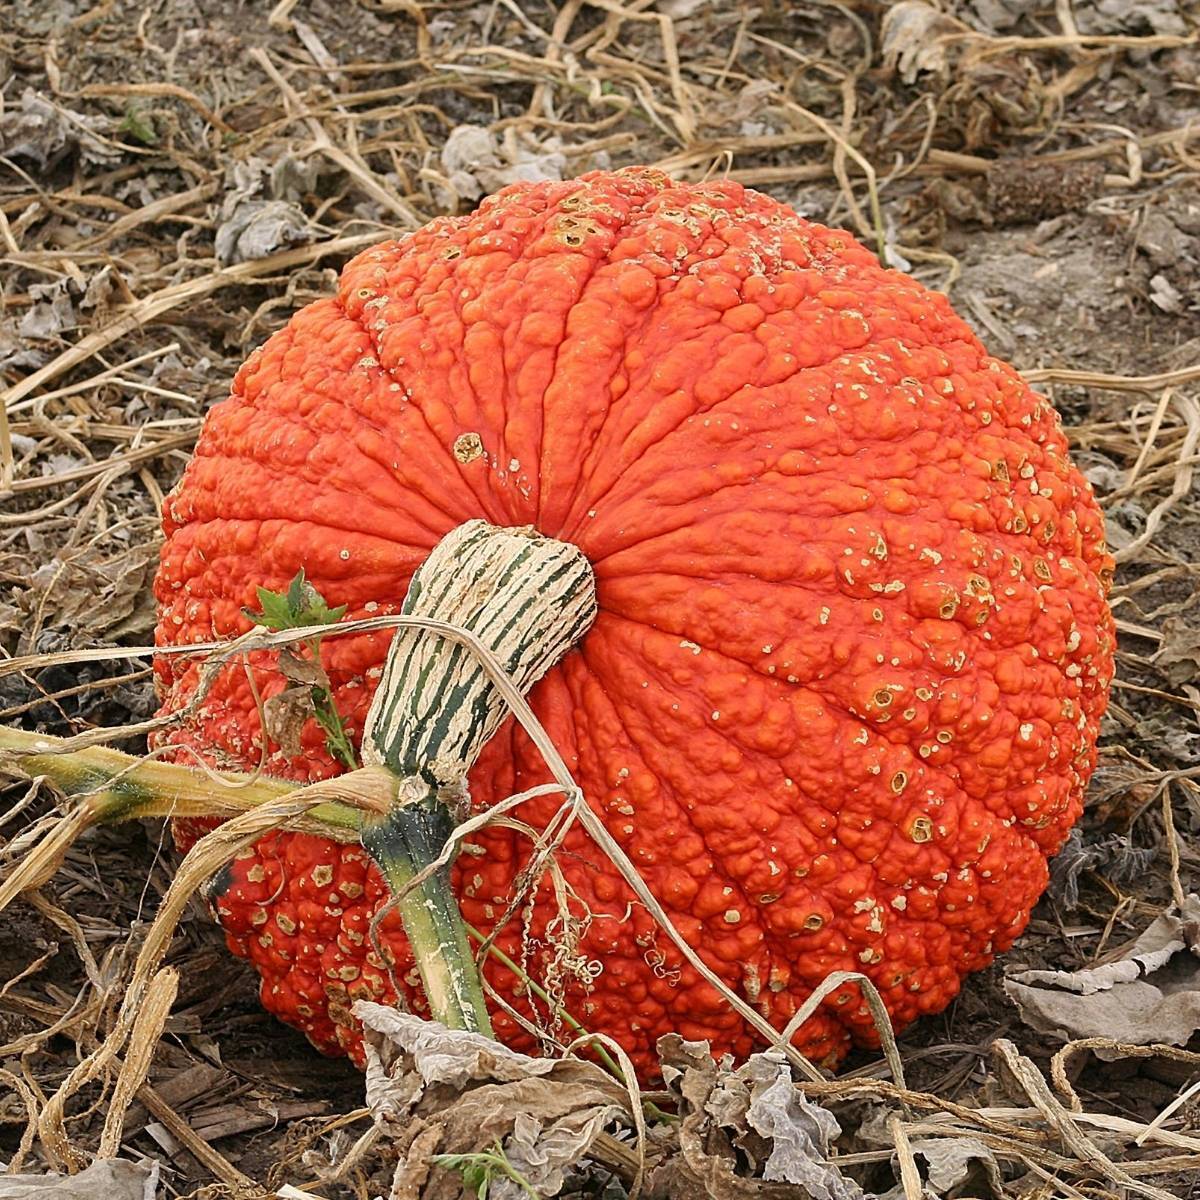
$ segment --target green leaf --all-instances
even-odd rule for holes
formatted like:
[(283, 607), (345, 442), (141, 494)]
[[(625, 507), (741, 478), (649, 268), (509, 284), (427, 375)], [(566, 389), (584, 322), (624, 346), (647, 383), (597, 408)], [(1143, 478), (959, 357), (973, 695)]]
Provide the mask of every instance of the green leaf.
[[(243, 609), (244, 614), (256, 624), (277, 631), (324, 626), (337, 623), (347, 611), (347, 606), (330, 607), (318, 590), (310, 585), (302, 568), (293, 578), (284, 593), (261, 587), (256, 589), (261, 610)], [(281, 667), (288, 678), (310, 682), (314, 716), (326, 735), (326, 743), (329, 753), (353, 771), (358, 765), (356, 753), (333, 699), (327, 678), (320, 668), (320, 635), (306, 640), (313, 657), (309, 671), (303, 671), (304, 661), (291, 656), (291, 670), (287, 650), (281, 651)]]
[(465, 1189), (474, 1189), (479, 1200), (486, 1200), (491, 1180), (506, 1178), (515, 1182), (522, 1192), (534, 1200), (538, 1200), (537, 1194), (522, 1174), (508, 1161), (500, 1142), (497, 1138), (489, 1150), (456, 1154), (450, 1153), (433, 1155), (430, 1161), (441, 1167), (459, 1172), (462, 1176)]
[(154, 146), (158, 144), (159, 138), (150, 119), (142, 115), (137, 109), (131, 107), (126, 110), (125, 116), (117, 131), (128, 134), (137, 141), (147, 146)]
[(488, 1165), (482, 1162), (474, 1162), (462, 1167), (462, 1176), (466, 1187), (475, 1190), (479, 1200), (485, 1200), (491, 1176), (491, 1171)]
[(292, 579), (285, 594), (260, 587), (256, 589), (261, 610), (257, 612), (248, 608), (243, 610), (246, 616), (258, 624), (273, 630), (284, 630), (334, 624), (348, 611), (345, 605), (330, 608), (322, 595), (308, 582), (303, 567)]

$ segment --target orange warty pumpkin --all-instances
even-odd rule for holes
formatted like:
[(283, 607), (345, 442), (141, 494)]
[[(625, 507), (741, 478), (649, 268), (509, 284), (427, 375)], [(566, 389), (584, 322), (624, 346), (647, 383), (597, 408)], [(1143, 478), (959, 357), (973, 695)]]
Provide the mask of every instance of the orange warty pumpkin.
[[(862, 970), (878, 984), (897, 1026), (945, 1007), (967, 975), (1013, 944), (1047, 881), (1047, 863), (1079, 814), (1113, 666), (1102, 514), (1069, 455), (1056, 413), (1011, 368), (989, 356), (943, 297), (888, 269), (845, 233), (806, 222), (780, 203), (730, 182), (677, 185), (655, 171), (633, 170), (504, 189), (467, 217), (446, 218), (361, 254), (344, 269), (337, 295), (308, 306), (249, 359), (206, 422), (192, 463), (165, 505), (158, 642), (173, 646), (243, 633), (259, 586), (282, 591), (299, 568), (347, 619), (398, 611), (413, 571), (445, 533), (472, 518), (536, 529), (580, 547), (594, 568), (600, 612), (591, 630), (531, 692), (531, 702), (602, 819), (703, 959), (779, 1028), (831, 970)], [(381, 927), (394, 966), (375, 956), (367, 930), (386, 890), (363, 850), (300, 834), (277, 834), (231, 865), (214, 902), (231, 947), (260, 971), (264, 1005), (328, 1052), (361, 1052), (349, 1006), (356, 997), (424, 1005), (408, 948), (394, 918)], [(656, 1038), (671, 1029), (742, 1056), (754, 1045), (750, 1030), (683, 960), (593, 843), (576, 828), (558, 856), (573, 919), (564, 923), (548, 879), (520, 904), (497, 942), (588, 1028), (617, 1037), (649, 1072)], [(218, 765), (308, 780), (338, 771), (313, 720), (295, 757), (264, 741), (245, 669), (233, 664), (161, 743)], [(457, 860), (454, 877), (465, 920), (487, 932), (507, 911), (530, 844), (515, 830), (490, 828)], [(351, 732), (359, 736), (391, 634), (325, 638), (322, 659)], [(489, 744), (469, 781), (478, 808), (548, 778), (536, 752), (510, 721)], [(874, 1032), (856, 986), (845, 985), (801, 1029), (796, 1045), (829, 1064)], [(183, 709), (198, 687), (198, 656), (157, 660), (163, 711)], [(489, 959), (486, 978), (520, 1013), (546, 1012), (509, 970)], [(251, 658), (263, 698), (287, 687), (270, 654)], [(519, 816), (540, 828), (560, 804), (553, 795), (527, 802)], [(496, 1034), (525, 1049), (534, 1039), (497, 1009)]]

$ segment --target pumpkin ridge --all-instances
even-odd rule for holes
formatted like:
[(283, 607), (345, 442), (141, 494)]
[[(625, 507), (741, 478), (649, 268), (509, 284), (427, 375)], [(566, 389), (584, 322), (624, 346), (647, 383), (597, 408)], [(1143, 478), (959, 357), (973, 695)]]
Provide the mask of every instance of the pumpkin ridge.
[[(835, 343), (828, 347), (828, 356), (817, 362), (799, 363), (786, 376), (771, 379), (769, 383), (757, 383), (743, 379), (731, 390), (716, 400), (695, 405), (672, 426), (659, 432), (653, 440), (640, 446), (634, 464), (683, 429), (691, 421), (718, 412), (722, 407), (750, 392), (767, 398), (777, 389), (781, 390), (810, 381), (836, 380), (838, 374), (834, 370), (849, 354), (868, 356), (873, 353), (882, 354), (895, 339), (885, 337), (849, 351)], [(563, 526), (563, 536), (577, 538), (591, 510), (596, 510), (611, 498), (613, 492), (628, 482), (627, 469), (615, 474), (603, 493), (579, 492)], [(983, 356), (984, 350), (964, 324), (946, 343), (927, 343), (943, 350), (945, 345), (969, 349)], [(631, 386), (622, 396), (619, 403), (645, 403), (654, 398)], [(588, 455), (589, 463), (595, 453), (595, 445), (605, 433), (603, 423), (597, 431)], [(659, 310), (662, 296), (646, 310), (647, 323)], [(792, 400), (786, 393), (778, 398), (782, 405)], [(701, 332), (707, 332), (720, 322), (714, 322)], [(876, 266), (875, 272), (882, 275), (883, 269)], [(686, 340), (676, 344), (682, 346), (689, 344)], [(760, 364), (765, 371), (769, 364)]]
[[(538, 465), (536, 474), (537, 488), (533, 506), (535, 525), (541, 530), (544, 521), (541, 480), (548, 475), (546, 471), (546, 461), (549, 450), (546, 444), (546, 403), (547, 395), (558, 379), (563, 347), (572, 315), (584, 301), (589, 286), (605, 266), (612, 261), (606, 256), (592, 258), (590, 268), (581, 283), (577, 293), (562, 317), (564, 336), (554, 347), (549, 376), (541, 391), (539, 403), (540, 422), (537, 440), (532, 457)], [(615, 375), (615, 371), (603, 380), (597, 378), (592, 381), (597, 390), (609, 387)], [(583, 483), (582, 477), (577, 474), (572, 491), (577, 494)], [(574, 540), (567, 535), (554, 532), (550, 536), (561, 536), (568, 540)], [(627, 223), (621, 226), (622, 231), (628, 227)]]
[[(635, 238), (639, 230), (654, 225), (656, 213), (647, 206), (661, 199), (661, 193), (650, 192), (631, 200), (631, 206), (618, 229), (611, 230), (612, 240), (603, 257), (596, 257), (574, 301), (563, 317), (564, 338), (555, 345), (551, 373), (542, 392), (542, 421), (537, 455), (539, 480), (547, 475), (547, 455), (550, 451), (545, 442), (547, 394), (560, 382), (559, 370), (572, 316), (588, 298), (587, 291), (599, 278), (608, 283), (608, 271), (618, 271), (629, 263), (627, 258), (612, 258), (612, 251), (621, 244), (621, 239)], [(604, 416), (593, 432), (586, 452), (580, 456), (579, 466), (563, 517), (556, 521), (559, 531), (552, 535), (574, 540), (581, 524), (578, 518), (572, 526), (570, 514), (582, 503), (588, 481), (587, 466), (608, 421), (619, 407), (631, 399), (626, 391), (620, 398), (609, 400)], [(668, 276), (657, 279), (658, 290), (653, 301), (643, 309), (637, 321), (625, 326), (620, 345), (612, 349), (613, 369), (605, 378), (592, 381), (598, 391), (610, 390), (632, 342), (644, 334), (646, 328), (679, 281), (680, 276)], [(539, 529), (545, 519), (542, 504), (542, 495), (540, 487), (536, 510)], [(579, 189), (563, 199), (580, 194), (585, 189)]]
[[(380, 369), (391, 384), (397, 385), (409, 406), (418, 414), (432, 444), (437, 447), (439, 457), (436, 467), (454, 472), (461, 483), (463, 491), (473, 501), (462, 516), (447, 514), (447, 524), (444, 530), (434, 531), (431, 545), (447, 530), (472, 515), (479, 515), (494, 523), (503, 523), (503, 518), (494, 509), (489, 489), (484, 487), (481, 494), (473, 480), (456, 457), (451, 446), (444, 445), (429, 420), (428, 415), (415, 390), (406, 383), (404, 376), (396, 363), (384, 363), (380, 360)], [(359, 326), (377, 355), (383, 352), (375, 331), (369, 327), (362, 313), (350, 314), (339, 295), (336, 300), (345, 317)], [(369, 421), (382, 437), (389, 437), (392, 431), (372, 419), (357, 405), (355, 410), (360, 419)], [(435, 464), (429, 464), (430, 469), (426, 473), (432, 478)], [(390, 243), (400, 249), (403, 243)]]

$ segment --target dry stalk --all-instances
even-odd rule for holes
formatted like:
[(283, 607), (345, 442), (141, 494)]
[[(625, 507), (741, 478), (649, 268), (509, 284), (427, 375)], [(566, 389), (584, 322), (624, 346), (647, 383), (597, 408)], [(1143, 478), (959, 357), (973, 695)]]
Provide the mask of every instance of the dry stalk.
[(900, 1116), (894, 1115), (887, 1122), (888, 1131), (892, 1138), (900, 1169), (900, 1178), (905, 1200), (924, 1200), (925, 1192), (919, 1171), (917, 1167), (907, 1132)]
[(27, 1118), (17, 1149), (7, 1163), (7, 1173), (18, 1173), (32, 1147), (37, 1134), (37, 1126), (39, 1115), (39, 1102), (32, 1089), (25, 1080), (5, 1068), (0, 1068), (0, 1080), (8, 1084), (19, 1097), (25, 1106)]
[(266, 1190), (231, 1164), (226, 1157), (199, 1136), (159, 1094), (150, 1084), (143, 1084), (135, 1096), (147, 1109), (214, 1177), (227, 1187), (237, 1200), (259, 1200), (266, 1197)]
[[(144, 938), (114, 1026), (97, 1050), (78, 1063), (45, 1106), (38, 1125), (42, 1144), (56, 1161), (78, 1170), (86, 1161), (67, 1139), (64, 1122), (67, 1103), (83, 1086), (105, 1073), (134, 1033), (160, 964), (188, 901), (204, 882), (241, 852), (266, 834), (285, 827), (330, 800), (331, 793), (339, 802), (347, 799), (347, 787), (329, 789), (329, 783), (319, 783), (276, 797), (234, 817), (200, 839), (185, 856)], [(375, 772), (365, 768), (360, 781), (369, 804), (372, 799), (368, 790)], [(390, 782), (374, 778), (377, 786), (390, 789)], [(166, 983), (159, 985), (165, 995)]]
[(603, 1034), (587, 1033), (577, 1038), (566, 1047), (565, 1053), (570, 1054), (580, 1047), (588, 1046), (601, 1047), (616, 1057), (619, 1068), (619, 1077), (625, 1085), (629, 1098), (629, 1115), (635, 1127), (637, 1166), (629, 1192), (629, 1200), (638, 1200), (642, 1188), (646, 1166), (646, 1153), (648, 1141), (643, 1098), (638, 1084), (636, 1071), (627, 1053), (615, 1039)]
[(148, 985), (131, 1030), (128, 1049), (120, 1068), (116, 1084), (109, 1101), (102, 1134), (96, 1154), (97, 1158), (114, 1157), (120, 1149), (124, 1118), (137, 1090), (145, 1081), (156, 1049), (178, 991), (179, 979), (177, 971), (169, 966), (157, 971)]
[(1098, 1146), (1081, 1132), (1069, 1113), (1053, 1095), (1040, 1072), (1032, 1061), (1021, 1054), (1013, 1043), (1004, 1038), (993, 1043), (996, 1053), (1017, 1083), (1053, 1129), (1057, 1131), (1066, 1147), (1081, 1161), (1097, 1171), (1102, 1179), (1117, 1183), (1148, 1200), (1174, 1200), (1170, 1193), (1135, 1179), (1103, 1153)]
[[(1073, 1040), (1058, 1050), (1051, 1060), (1050, 1069), (1051, 1080), (1072, 1113), (1083, 1114), (1083, 1105), (1070, 1080), (1068, 1069), (1072, 1059), (1078, 1054), (1087, 1051), (1100, 1049), (1118, 1053), (1123, 1059), (1138, 1058), (1165, 1058), (1200, 1068), (1200, 1053), (1162, 1044), (1138, 1045), (1118, 1042), (1110, 1038), (1095, 1037)], [(1200, 1151), (1200, 1139), (1190, 1139), (1196, 1149)]]

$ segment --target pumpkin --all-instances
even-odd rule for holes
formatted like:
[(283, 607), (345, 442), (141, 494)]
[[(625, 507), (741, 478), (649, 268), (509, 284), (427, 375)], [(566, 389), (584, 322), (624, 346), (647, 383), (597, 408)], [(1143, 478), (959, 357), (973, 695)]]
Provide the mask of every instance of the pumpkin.
[[(258, 587), (282, 590), (300, 569), (346, 620), (399, 612), (413, 573), (445, 535), (473, 519), (536, 530), (580, 548), (594, 572), (598, 614), (591, 628), (533, 688), (529, 700), (596, 812), (679, 929), (717, 975), (780, 1029), (830, 971), (860, 970), (878, 986), (896, 1027), (946, 1007), (964, 978), (1014, 943), (1047, 881), (1047, 863), (1079, 815), (1114, 663), (1102, 517), (1050, 404), (984, 349), (942, 296), (881, 265), (848, 234), (805, 221), (779, 202), (727, 181), (680, 185), (649, 169), (506, 187), (466, 217), (447, 217), (362, 253), (344, 268), (336, 295), (310, 304), (250, 357), (206, 421), (193, 459), (164, 506), (165, 542), (156, 584), (159, 644), (175, 647), (244, 633)], [(526, 1021), (557, 1033), (547, 994), (590, 1030), (614, 1036), (652, 1074), (656, 1039), (669, 1030), (745, 1056), (756, 1035), (680, 955), (593, 841), (575, 826), (556, 855), (560, 877), (517, 887), (531, 848), (526, 832), (496, 825), (475, 834), (452, 868), (461, 912), (544, 989), (540, 994), (495, 957), (484, 962), (496, 1035), (516, 1048), (538, 1048)], [(326, 1052), (362, 1056), (351, 1005), (357, 997), (427, 1009), (408, 945), (394, 915), (368, 929), (388, 890), (365, 850), (306, 834), (274, 833), (234, 862), (215, 883), (213, 902), (231, 948), (258, 969), (264, 1005)], [(273, 652), (261, 651), (201, 682), (201, 654), (156, 659), (163, 712), (181, 714), (158, 741), (175, 758), (311, 781), (340, 771), (313, 719), (286, 750), (264, 734), (258, 708), (290, 687)], [(360, 738), (392, 634), (380, 631), (324, 638), (320, 658), (351, 737)], [(469, 776), (476, 810), (549, 779), (541, 756), (511, 719), (490, 739)], [(797, 1048), (828, 1065), (877, 1035), (857, 984), (832, 992), (796, 1035)], [(542, 794), (515, 814), (536, 831), (551, 821), (562, 797)]]

